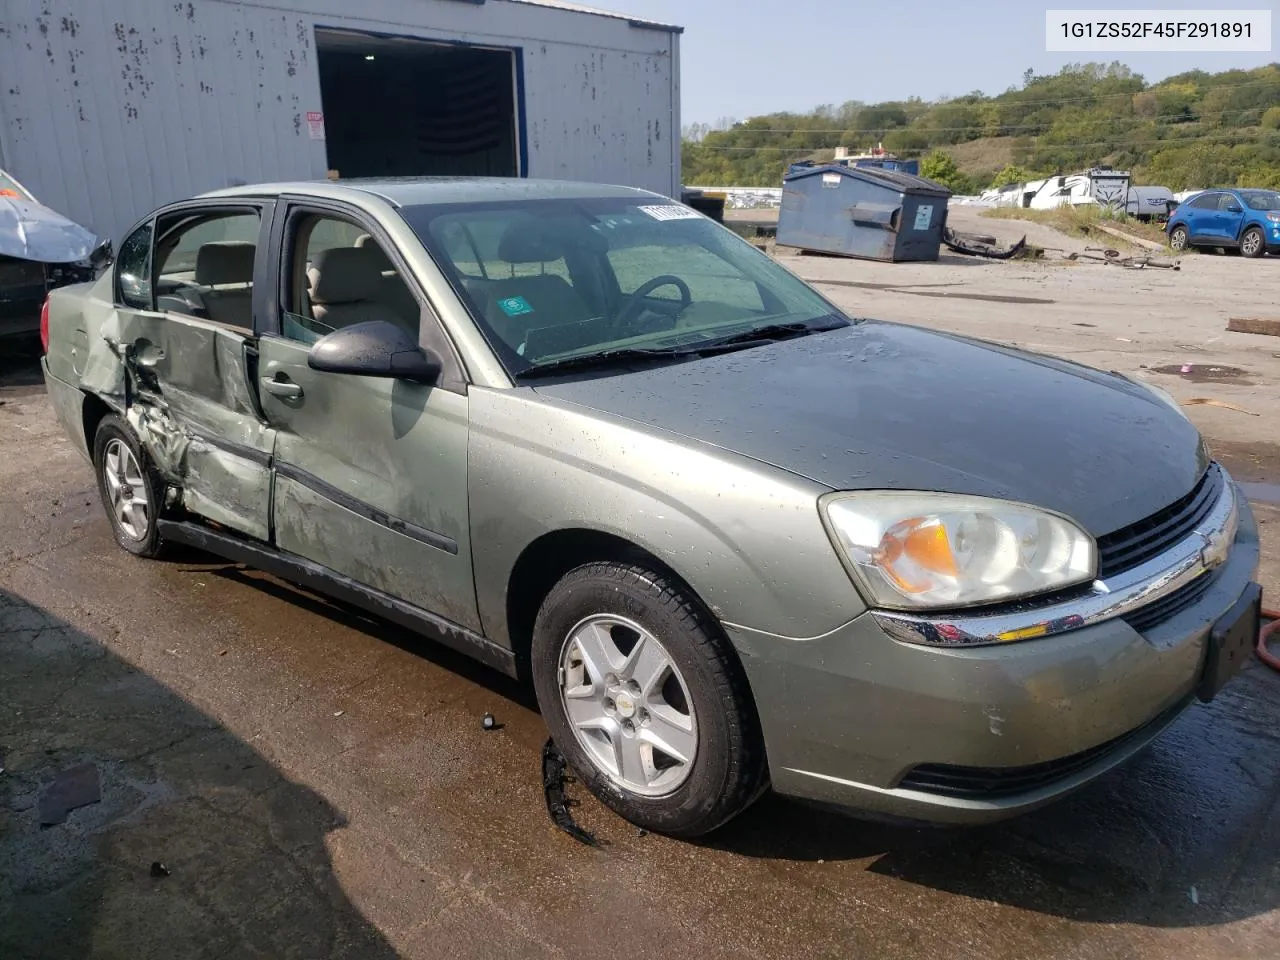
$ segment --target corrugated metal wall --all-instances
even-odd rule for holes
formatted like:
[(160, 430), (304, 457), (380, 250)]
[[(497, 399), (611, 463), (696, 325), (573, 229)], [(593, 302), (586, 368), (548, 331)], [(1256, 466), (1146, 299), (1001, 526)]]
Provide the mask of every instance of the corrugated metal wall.
[(322, 109), (315, 53), (315, 26), (518, 48), (523, 60), (528, 176), (623, 183), (679, 196), (679, 35), (630, 25), (628, 21), (500, 0), (479, 4), (442, 0), (361, 0), (357, 19), (348, 0), (283, 0), (292, 8), (239, 0), (0, 0), (0, 160), (45, 203), (100, 234), (118, 240), (122, 231), (153, 206), (234, 183), (323, 177), (327, 169), (325, 142), (310, 138), (306, 113)]

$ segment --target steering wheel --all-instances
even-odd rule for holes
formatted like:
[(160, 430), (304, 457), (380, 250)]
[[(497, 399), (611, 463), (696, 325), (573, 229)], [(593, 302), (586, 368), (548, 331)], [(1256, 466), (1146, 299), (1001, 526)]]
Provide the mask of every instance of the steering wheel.
[(644, 283), (628, 297), (618, 312), (615, 321), (617, 331), (623, 331), (633, 324), (638, 317), (643, 305), (642, 300), (655, 290), (668, 285), (676, 286), (680, 293), (680, 312), (692, 303), (691, 290), (683, 280), (673, 275), (661, 275)]

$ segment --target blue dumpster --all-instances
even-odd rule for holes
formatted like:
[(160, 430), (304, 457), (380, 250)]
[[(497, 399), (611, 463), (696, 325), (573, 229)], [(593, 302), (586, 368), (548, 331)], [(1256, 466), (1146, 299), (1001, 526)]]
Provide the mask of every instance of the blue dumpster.
[(950, 191), (936, 183), (907, 173), (871, 167), (853, 167), (834, 164), (794, 170), (786, 175), (777, 233), (777, 244), (811, 251), (885, 261), (935, 261), (939, 258)]

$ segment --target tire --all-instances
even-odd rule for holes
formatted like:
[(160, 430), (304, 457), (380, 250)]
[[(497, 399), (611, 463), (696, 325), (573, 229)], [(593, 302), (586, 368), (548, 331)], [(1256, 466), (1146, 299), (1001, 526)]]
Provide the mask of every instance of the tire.
[[(572, 570), (548, 594), (536, 618), (531, 654), (532, 675), (540, 708), (554, 740), (582, 782), (602, 802), (637, 827), (685, 839), (705, 835), (737, 816), (761, 796), (767, 784), (763, 738), (742, 667), (713, 618), (680, 586), (667, 577), (640, 565), (600, 562)], [(662, 678), (659, 683), (626, 687), (647, 673)], [(676, 744), (681, 750), (663, 753), (665, 743)], [(633, 660), (641, 664), (633, 679), (630, 670)]]
[(1256, 227), (1250, 227), (1241, 235), (1239, 250), (1242, 256), (1250, 258), (1261, 258), (1265, 252), (1265, 237), (1262, 231)]
[(1170, 233), (1170, 247), (1176, 251), (1190, 250), (1189, 236), (1186, 227), (1182, 225), (1177, 225)]
[[(159, 534), (158, 521), (163, 500), (164, 484), (128, 423), (116, 414), (109, 414), (100, 421), (95, 434), (93, 460), (101, 499), (117, 543), (129, 553), (146, 558), (157, 558), (167, 546)], [(117, 495), (128, 497), (135, 506), (124, 515), (129, 518), (123, 521), (117, 506)], [(145, 520), (138, 512), (145, 509)]]

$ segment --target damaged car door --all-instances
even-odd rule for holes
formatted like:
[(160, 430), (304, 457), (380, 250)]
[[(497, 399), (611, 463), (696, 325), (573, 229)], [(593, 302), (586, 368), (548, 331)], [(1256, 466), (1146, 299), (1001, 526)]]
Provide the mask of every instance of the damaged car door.
[(226, 205), (195, 202), (165, 209), (134, 231), (122, 245), (118, 269), (117, 350), (125, 364), (127, 417), (166, 483), (179, 491), (184, 509), (264, 542), (270, 537), (271, 456), (275, 435), (262, 418), (252, 386), (256, 362), (253, 315), (261, 236), (269, 230), (272, 207), (270, 203)]
[[(395, 248), (367, 215), (348, 209), (294, 201), (282, 217), (278, 323), (260, 331), (259, 395), (267, 420), (276, 430), (273, 530), (277, 546), (389, 596), (473, 630), (479, 629), (472, 570), (467, 489), (468, 400), (459, 362), (426, 300), (404, 279), (410, 274), (401, 261), (388, 255)], [(335, 330), (373, 321), (388, 324), (409, 342), (430, 348), (444, 366), (435, 384), (314, 369), (308, 362), (313, 344)]]

